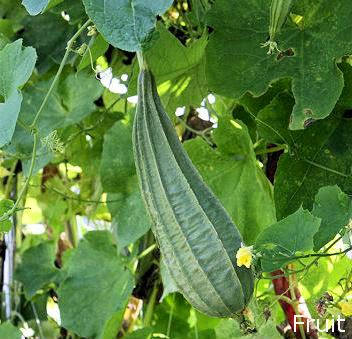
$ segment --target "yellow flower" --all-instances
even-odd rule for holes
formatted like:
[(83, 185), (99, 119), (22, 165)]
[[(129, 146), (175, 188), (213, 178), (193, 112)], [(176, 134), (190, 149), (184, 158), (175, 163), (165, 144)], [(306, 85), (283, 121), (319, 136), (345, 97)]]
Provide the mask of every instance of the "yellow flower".
[(348, 300), (350, 301), (343, 301), (339, 302), (339, 305), (341, 309), (341, 311), (343, 315), (349, 317), (347, 316), (352, 316), (352, 300)]
[(241, 267), (242, 266), (246, 266), (244, 267), (250, 268), (252, 261), (253, 257), (252, 254), (251, 247), (246, 247), (242, 245), (241, 248), (239, 248), (236, 254), (237, 262), (237, 266)]

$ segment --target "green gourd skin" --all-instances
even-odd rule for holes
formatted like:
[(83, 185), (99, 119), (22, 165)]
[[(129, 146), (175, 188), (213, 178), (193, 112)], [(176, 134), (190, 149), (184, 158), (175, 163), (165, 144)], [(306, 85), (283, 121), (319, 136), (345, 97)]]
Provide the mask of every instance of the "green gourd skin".
[(233, 317), (247, 305), (252, 295), (254, 282), (252, 271), (244, 267), (237, 267), (235, 255), (241, 245), (242, 239), (240, 233), (219, 201), (205, 184), (183, 148), (172, 124), (160, 101), (153, 76), (146, 67), (142, 67), (138, 83), (138, 94), (139, 98), (133, 128), (133, 142), (136, 167), (144, 202), (153, 224), (152, 229), (159, 245), (166, 268), (179, 290), (190, 303), (201, 312), (214, 317)]

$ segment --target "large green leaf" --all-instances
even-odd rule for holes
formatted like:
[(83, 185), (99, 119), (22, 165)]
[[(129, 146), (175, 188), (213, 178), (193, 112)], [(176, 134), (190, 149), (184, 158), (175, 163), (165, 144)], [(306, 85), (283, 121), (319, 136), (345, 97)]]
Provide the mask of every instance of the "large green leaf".
[(264, 175), (256, 160), (252, 142), (246, 127), (243, 123), (227, 118), (223, 118), (219, 120), (219, 126), (214, 132), (214, 140), (217, 145), (217, 149), (212, 149), (205, 141), (200, 138), (185, 142), (185, 147), (192, 161), (198, 169), (206, 182), (220, 200), (235, 222), (241, 233), (246, 244), (252, 244), (261, 230), (276, 221), (274, 204), (271, 185)]
[(30, 299), (35, 295), (37, 291), (51, 284), (58, 284), (62, 278), (62, 272), (54, 265), (56, 249), (55, 242), (49, 241), (30, 248), (23, 253), (21, 264), (16, 268), (15, 278), (23, 284), (24, 290), (28, 299)]
[(115, 200), (115, 202), (109, 204), (109, 208), (113, 216), (112, 224), (116, 237), (119, 246), (122, 247), (126, 246), (136, 241), (150, 229), (151, 225), (150, 219), (146, 212), (144, 204), (137, 183), (136, 177), (133, 178), (134, 185), (131, 186), (131, 191), (125, 194), (109, 194), (109, 199)]
[(109, 200), (114, 202), (108, 204), (111, 213), (113, 217), (113, 226), (117, 237), (118, 245), (123, 247), (135, 241), (148, 231), (150, 227), (150, 220), (146, 212), (139, 189), (137, 180), (134, 160), (132, 146), (132, 129), (130, 122), (122, 121), (117, 121), (114, 125), (106, 134), (104, 140), (103, 151), (100, 170), (102, 183), (104, 191), (109, 192)]
[(49, 2), (49, 0), (22, 0), (22, 4), (23, 4), (30, 15), (36, 15), (42, 12), (47, 6)]
[(288, 131), (289, 118), (293, 103), (292, 97), (287, 93), (281, 93), (273, 100), (271, 104), (258, 113), (257, 120), (259, 133), (269, 142), (289, 145), (290, 151), (284, 154), (280, 158), (275, 178), (274, 192), (278, 220), (294, 212), (302, 203), (304, 208), (312, 209), (314, 198), (320, 187), (337, 184), (346, 193), (352, 192), (351, 166), (352, 160), (352, 145), (350, 134), (352, 123), (351, 119), (343, 119), (341, 109), (337, 108), (331, 116), (308, 127), (303, 131)]
[[(37, 67), (39, 71), (43, 73), (49, 70), (54, 64), (60, 64), (65, 52), (68, 40), (72, 37), (76, 30), (76, 27), (70, 25), (68, 21), (64, 20), (61, 14), (54, 14), (51, 11), (39, 16), (33, 17), (26, 16), (23, 22), (26, 29), (23, 34), (24, 42), (28, 45), (33, 46), (37, 50), (38, 58)], [(68, 61), (71, 61), (75, 56), (71, 54)], [(76, 44), (79, 44), (80, 39), (78, 39)], [(44, 32), (50, 32), (50, 34), (44, 34)]]
[(115, 47), (128, 51), (138, 51), (142, 50), (155, 26), (156, 16), (164, 13), (172, 5), (172, 0), (83, 0), (87, 13), (93, 21), (97, 28), (107, 41)]
[(347, 226), (352, 218), (352, 200), (344, 193), (343, 193), (339, 187), (335, 185), (336, 186), (329, 186), (321, 188), (315, 198), (314, 207), (312, 213), (313, 215), (322, 219), (319, 230), (314, 237), (314, 250), (318, 251), (321, 248), (334, 238), (341, 230), (345, 226)]
[(255, 249), (262, 254), (261, 264), (264, 271), (271, 272), (284, 266), (291, 261), (294, 260), (295, 255), (301, 252), (308, 251), (313, 249), (313, 238), (319, 228), (321, 220), (315, 217), (308, 211), (300, 208), (295, 213), (280, 221), (270, 226), (260, 233), (255, 243)]
[[(54, 130), (68, 127), (79, 122), (93, 112), (96, 108), (94, 101), (98, 99), (103, 91), (102, 87), (96, 79), (91, 75), (84, 71), (77, 74), (71, 73), (67, 68), (67, 73), (58, 84), (51, 95), (42, 112), (38, 121), (38, 127), (40, 138), (45, 138)], [(38, 110), (54, 78), (48, 80), (40, 81), (34, 85), (27, 87), (24, 93), (24, 97), (20, 117), (22, 123), (17, 125), (10, 147), (8, 148), (8, 152), (20, 154), (25, 158), (27, 157), (27, 163), (25, 162), (25, 173), (27, 173), (28, 165), (28, 158), (32, 152), (33, 144), (33, 136), (23, 124), (29, 126)], [(47, 164), (52, 156), (49, 149), (40, 143), (37, 153), (38, 156), (35, 169), (35, 172)]]
[(261, 48), (261, 44), (268, 39), (269, 14), (270, 0), (229, 1), (225, 0), (218, 0), (210, 11), (208, 17), (208, 22), (215, 30), (210, 39), (207, 50), (207, 76), (210, 88), (217, 93), (236, 98), (240, 97), (248, 91), (258, 96), (264, 93), (272, 82), (281, 78), (291, 78), (295, 102), (290, 121), (290, 129), (302, 129), (308, 119), (321, 119), (329, 115), (333, 109), (342, 91), (344, 80), (341, 72), (336, 65), (337, 60), (344, 55), (352, 53), (352, 37), (349, 31), (352, 3), (348, 0), (333, 1), (319, 0), (313, 2), (301, 0), (296, 2), (293, 11), (304, 18), (297, 24), (288, 19), (286, 24), (278, 38), (279, 48), (284, 51), (291, 49), (295, 56), (271, 54), (267, 55), (267, 48)]
[(123, 312), (133, 287), (133, 278), (130, 272), (124, 265), (118, 254), (111, 234), (106, 231), (93, 231), (87, 233), (85, 237), (74, 251), (68, 263), (67, 272), (67, 277), (61, 285), (58, 291), (59, 297), (59, 304), (63, 327), (82, 336), (94, 339), (111, 339), (116, 337)]
[(239, 322), (233, 319), (224, 319), (217, 325), (215, 329), (216, 335), (216, 339), (264, 339), (262, 338), (269, 339), (278, 339), (282, 338), (282, 337), (277, 330), (274, 322), (271, 319), (262, 326), (256, 328), (257, 332), (253, 334), (243, 335), (243, 330), (241, 330)]
[(126, 339), (148, 339), (152, 333), (152, 328), (149, 327), (145, 327), (145, 328), (137, 330), (133, 332), (126, 335), (125, 338)]
[(106, 192), (119, 192), (126, 184), (126, 179), (131, 176), (135, 175), (135, 167), (132, 146), (132, 127), (124, 121), (117, 121), (114, 125), (105, 135), (101, 165), (101, 177), (103, 188)]
[(22, 101), (22, 95), (18, 88), (22, 86), (27, 82), (34, 68), (36, 60), (36, 53), (34, 49), (30, 47), (22, 48), (22, 40), (18, 40), (7, 45), (0, 52), (0, 122), (0, 148), (9, 142), (10, 142), (14, 132)]
[(22, 334), (20, 330), (12, 325), (10, 322), (5, 322), (0, 325), (0, 339), (20, 339), (22, 338)]

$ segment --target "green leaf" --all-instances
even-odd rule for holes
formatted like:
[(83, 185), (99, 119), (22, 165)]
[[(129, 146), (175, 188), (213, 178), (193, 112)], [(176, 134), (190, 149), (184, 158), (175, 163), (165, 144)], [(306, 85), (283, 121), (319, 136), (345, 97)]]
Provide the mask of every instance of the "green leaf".
[(252, 143), (246, 127), (243, 123), (227, 118), (220, 118), (218, 127), (214, 132), (214, 140), (217, 146), (216, 149), (211, 148), (205, 141), (199, 138), (188, 141), (184, 144), (187, 151), (194, 164), (200, 172), (205, 181), (210, 187), (229, 213), (239, 229), (246, 244), (252, 244), (261, 230), (276, 221), (271, 184), (265, 177), (257, 162)]
[(22, 334), (20, 330), (12, 325), (10, 322), (5, 322), (0, 325), (0, 339), (20, 339), (22, 338)]
[[(173, 117), (177, 107), (182, 106), (194, 105), (195, 107), (199, 106), (208, 93), (207, 88), (207, 82), (205, 76), (205, 49), (207, 42), (207, 37), (205, 34), (190, 46), (186, 47), (160, 23), (158, 26), (159, 39), (157, 43), (145, 52), (145, 57), (154, 74), (158, 86), (158, 90), (165, 108), (168, 113)], [(136, 93), (136, 83), (138, 71), (136, 64), (129, 89), (130, 94)], [(159, 46), (167, 46), (167, 48), (162, 48)]]
[[(111, 339), (116, 337), (123, 312), (134, 284), (132, 275), (124, 265), (119, 256), (111, 234), (106, 231), (93, 231), (87, 233), (85, 237), (74, 251), (68, 263), (67, 272), (67, 277), (61, 285), (58, 291), (59, 299), (59, 304), (63, 326), (69, 330), (74, 332), (81, 336), (88, 337), (94, 339)], [(112, 329), (106, 332), (106, 328)]]
[(286, 144), (293, 147), (296, 145), (293, 135), (301, 135), (300, 132), (293, 132), (288, 129), (289, 121), (292, 108), (294, 104), (294, 100), (291, 94), (287, 92), (283, 92), (276, 95), (271, 102), (258, 112), (257, 119), (258, 131), (261, 137), (265, 138), (269, 143), (282, 144)]
[(328, 185), (332, 185), (336, 184), (345, 191), (350, 192), (352, 189), (351, 168), (352, 154), (352, 144), (350, 136), (350, 132), (352, 127), (352, 121), (336, 119), (336, 117), (332, 117), (331, 119), (315, 124), (302, 135), (295, 137), (296, 144), (298, 149), (297, 153), (289, 154), (285, 154), (281, 157), (279, 162), (275, 180), (275, 199), (278, 219), (290, 213), (301, 204), (306, 208), (311, 208), (315, 195), (320, 187)]
[[(351, 261), (348, 257), (341, 255), (336, 255), (338, 256), (324, 257), (319, 259), (318, 265), (314, 265), (314, 268), (310, 269), (308, 274), (303, 274), (298, 287), (302, 293), (308, 305), (313, 305), (309, 308), (313, 318), (316, 319), (320, 316), (318, 312), (317, 307), (313, 307), (317, 302), (327, 291), (333, 295), (341, 296), (341, 279), (346, 276), (346, 272), (349, 272), (351, 268)], [(312, 263), (313, 258), (311, 258), (302, 260), (306, 265)], [(332, 248), (331, 252), (338, 252), (340, 248)]]
[(47, 6), (49, 2), (49, 0), (22, 0), (22, 3), (30, 15), (36, 15), (44, 11)]
[(260, 339), (264, 338), (277, 339), (283, 338), (282, 337), (277, 330), (275, 324), (271, 319), (262, 326), (256, 328), (258, 333), (246, 335), (243, 335), (243, 331), (241, 330), (240, 325), (236, 320), (230, 319), (224, 319), (217, 325), (215, 329), (216, 335), (216, 339)]
[(348, 225), (352, 217), (352, 200), (344, 193), (341, 190), (337, 185), (333, 186), (329, 186), (321, 188), (315, 198), (314, 206), (312, 212), (312, 214), (322, 220), (319, 230), (314, 237), (314, 250), (317, 251), (333, 239), (340, 232), (343, 227)]
[[(303, 131), (288, 131), (289, 118), (293, 103), (293, 100), (289, 93), (281, 93), (275, 97), (271, 104), (258, 113), (257, 120), (259, 133), (270, 143), (288, 144), (291, 151), (281, 155), (275, 177), (274, 193), (277, 217), (281, 219), (297, 210), (303, 204), (304, 208), (311, 210), (314, 202), (314, 198), (320, 187), (337, 184), (345, 192), (352, 192), (351, 164), (352, 160), (352, 142), (350, 136), (352, 125), (351, 119), (344, 119), (340, 107), (336, 109), (330, 117), (312, 124)], [(349, 83), (348, 89), (352, 88)]]
[(313, 249), (313, 238), (319, 227), (321, 220), (313, 216), (309, 211), (299, 208), (295, 213), (280, 221), (270, 226), (260, 233), (255, 243), (255, 250), (260, 252), (263, 256), (261, 260), (262, 268), (265, 272), (271, 272), (284, 266), (288, 263), (292, 261), (297, 253), (308, 251)]
[(135, 168), (132, 145), (132, 127), (124, 121), (118, 121), (113, 126), (105, 135), (101, 165), (101, 178), (104, 191), (109, 192), (119, 192), (121, 188), (125, 186), (127, 178), (135, 175)]
[[(11, 210), (14, 205), (14, 203), (13, 201), (8, 199), (5, 199), (0, 201), (0, 217)], [(12, 228), (12, 224), (11, 217), (9, 217), (8, 220), (6, 220), (2, 222), (0, 222), (0, 232), (7, 232)]]
[[(45, 138), (54, 130), (65, 128), (79, 122), (93, 112), (96, 108), (94, 101), (99, 98), (103, 90), (101, 86), (94, 76), (83, 71), (76, 74), (69, 72), (72, 69), (66, 68), (67, 72), (52, 93), (42, 112), (38, 121), (38, 127), (40, 138)], [(11, 144), (6, 150), (11, 153), (19, 153), (25, 159), (27, 155), (27, 164), (24, 160), (25, 173), (27, 174), (28, 165), (33, 146), (33, 137), (27, 128), (23, 128), (23, 123), (28, 127), (32, 122), (43, 100), (43, 96), (48, 90), (54, 78), (48, 80), (44, 80), (37, 83), (33, 86), (28, 86), (24, 92), (24, 97), (20, 117), (22, 123), (17, 125)], [(52, 153), (40, 142), (37, 152), (38, 156), (34, 173), (44, 166), (49, 162), (52, 157)]]
[(232, 319), (224, 319), (219, 322), (219, 323), (215, 328), (216, 335), (216, 339), (236, 339), (242, 336), (242, 333), (239, 324), (236, 320)]
[[(113, 209), (116, 211), (113, 215), (112, 225), (116, 234), (116, 237), (119, 247), (122, 248), (136, 241), (148, 231), (151, 226), (151, 222), (146, 212), (144, 204), (137, 184), (137, 180), (134, 180), (135, 184), (135, 189), (127, 194), (119, 195), (120, 199), (118, 199), (118, 194), (109, 194), (109, 199), (114, 199), (119, 200), (113, 203), (114, 205)], [(109, 204), (110, 209), (112, 204)]]
[(36, 53), (34, 49), (30, 47), (22, 48), (22, 40), (16, 40), (16, 41), (5, 46), (0, 52), (0, 117), (1, 121), (0, 128), (0, 147), (1, 147), (10, 142), (14, 132), (22, 101), (22, 94), (18, 89), (26, 83), (31, 75), (35, 65), (36, 59)]
[[(54, 64), (60, 64), (65, 52), (68, 40), (71, 38), (76, 31), (76, 27), (71, 25), (62, 17), (61, 13), (55, 14), (50, 11), (42, 15), (34, 17), (27, 16), (23, 21), (25, 29), (23, 36), (25, 44), (32, 46), (36, 49), (38, 56), (38, 61), (36, 66), (41, 73), (48, 71)], [(75, 56), (72, 52), (68, 62), (73, 60)], [(80, 38), (75, 43), (80, 44)], [(43, 32), (49, 32), (48, 34), (44, 34)]]
[(149, 337), (153, 332), (152, 328), (148, 327), (145, 327), (145, 328), (137, 330), (131, 333), (124, 336), (124, 339), (147, 339), (151, 337)]
[(138, 185), (136, 173), (132, 145), (132, 128), (130, 124), (125, 121), (117, 121), (114, 125), (105, 135), (100, 171), (103, 188), (105, 192), (110, 192), (116, 194), (109, 194), (109, 199), (115, 202), (107, 204), (113, 217), (113, 225), (119, 247), (123, 247), (137, 240), (150, 229), (151, 223), (145, 209)]
[[(270, 7), (270, 0), (253, 0), (236, 2), (224, 0), (218, 0), (208, 14), (208, 24), (216, 30), (211, 36), (207, 50), (207, 78), (209, 82), (210, 89), (221, 95), (239, 98), (248, 91), (258, 96), (264, 93), (273, 81), (283, 78), (292, 78), (292, 90), (295, 98), (295, 102), (290, 121), (290, 129), (302, 129), (308, 119), (322, 119), (331, 113), (342, 91), (344, 80), (341, 72), (335, 64), (342, 56), (352, 54), (352, 37), (349, 33), (348, 29), (350, 22), (349, 18), (352, 13), (352, 4), (349, 0), (333, 1), (318, 0), (313, 3), (306, 4), (303, 0), (296, 2), (293, 12), (303, 17), (301, 24), (296, 24), (289, 17), (278, 38), (278, 47), (286, 53), (267, 55), (267, 48), (261, 48), (261, 44), (267, 40), (268, 34)], [(293, 52), (295, 56), (287, 56), (288, 50)]]
[(87, 13), (94, 23), (99, 31), (109, 43), (116, 47), (124, 50), (133, 52), (142, 50), (155, 26), (156, 16), (164, 13), (172, 5), (172, 0), (133, 0), (129, 1), (123, 0), (83, 0)]
[[(53, 4), (51, 12), (61, 17), (63, 12), (69, 16), (68, 24), (76, 28), (76, 25), (80, 25), (84, 23), (88, 18), (82, 1), (63, 0), (59, 3)], [(83, 42), (87, 42), (88, 38), (84, 33), (80, 38)], [(78, 41), (77, 43), (78, 47), (80, 44)], [(50, 7), (50, 3), (48, 7)]]
[(62, 279), (62, 273), (54, 264), (55, 261), (56, 247), (54, 242), (48, 241), (40, 244), (25, 251), (22, 256), (22, 260), (15, 273), (15, 278), (23, 284), (24, 290), (27, 298), (30, 299), (40, 290), (52, 284), (58, 285)]

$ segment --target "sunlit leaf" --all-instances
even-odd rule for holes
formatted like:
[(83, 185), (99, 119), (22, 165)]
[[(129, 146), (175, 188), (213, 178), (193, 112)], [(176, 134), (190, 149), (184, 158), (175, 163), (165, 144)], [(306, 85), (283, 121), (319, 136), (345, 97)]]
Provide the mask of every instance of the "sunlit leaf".
[(95, 24), (97, 28), (107, 41), (115, 47), (128, 51), (141, 51), (149, 38), (150, 40), (150, 35), (155, 25), (157, 15), (163, 14), (172, 4), (172, 0), (134, 0), (130, 1), (122, 0), (83, 0), (86, 10), (88, 14)]

